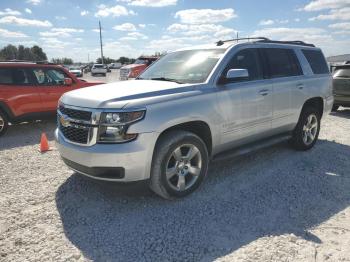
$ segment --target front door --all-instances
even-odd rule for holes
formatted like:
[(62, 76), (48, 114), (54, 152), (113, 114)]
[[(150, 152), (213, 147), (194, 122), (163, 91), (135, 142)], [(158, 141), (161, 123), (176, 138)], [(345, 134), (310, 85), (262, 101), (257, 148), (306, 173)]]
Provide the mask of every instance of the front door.
[(58, 101), (63, 94), (76, 88), (76, 84), (72, 78), (73, 85), (68, 86), (64, 84), (64, 79), (69, 77), (64, 71), (56, 68), (33, 68), (33, 73), (37, 82), (37, 84), (40, 90), (40, 94), (44, 111), (55, 111), (57, 108)]
[(232, 58), (223, 73), (224, 77), (229, 69), (247, 69), (249, 74), (248, 78), (239, 80), (235, 80), (218, 86), (218, 105), (222, 113), (224, 119), (224, 123), (222, 127), (222, 141), (223, 149), (233, 146), (249, 142), (265, 136), (271, 128), (272, 110), (272, 81), (264, 79), (261, 61), (258, 51), (254, 48), (248, 48), (237, 52)]

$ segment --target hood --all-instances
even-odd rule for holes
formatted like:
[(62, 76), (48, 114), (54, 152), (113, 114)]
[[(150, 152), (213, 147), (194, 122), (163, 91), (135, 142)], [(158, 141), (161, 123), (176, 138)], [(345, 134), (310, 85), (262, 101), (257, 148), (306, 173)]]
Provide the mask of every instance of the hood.
[(146, 100), (150, 98), (161, 97), (169, 97), (169, 95), (180, 94), (188, 91), (193, 90), (193, 86), (184, 84), (179, 84), (171, 82), (165, 81), (139, 80), (132, 80), (130, 81), (124, 81), (100, 85), (79, 89), (65, 93), (61, 98), (61, 102), (68, 105), (92, 108), (110, 108), (121, 109), (129, 102), (137, 100)]
[(143, 67), (147, 64), (129, 64), (131, 65), (124, 66), (120, 69), (131, 69), (139, 67)]
[(81, 73), (81, 70), (79, 69), (75, 69), (73, 70), (69, 70), (69, 72), (76, 73)]

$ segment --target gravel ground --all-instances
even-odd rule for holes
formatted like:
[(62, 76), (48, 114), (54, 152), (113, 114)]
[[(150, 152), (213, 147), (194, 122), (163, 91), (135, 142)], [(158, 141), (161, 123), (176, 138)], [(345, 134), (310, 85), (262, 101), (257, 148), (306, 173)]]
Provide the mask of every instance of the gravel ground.
[(38, 151), (39, 132), (46, 131), (53, 140), (54, 121), (42, 123), (26, 124), (11, 127), (7, 135), (0, 140), (0, 261), (200, 261), (350, 261), (350, 110), (343, 110), (323, 120), (320, 140), (312, 150), (307, 152), (297, 152), (282, 144), (262, 150), (251, 155), (211, 164), (207, 181), (197, 192), (185, 199), (171, 202), (160, 199), (141, 184), (126, 187), (88, 180), (68, 170), (60, 160), (56, 150), (41, 155)]

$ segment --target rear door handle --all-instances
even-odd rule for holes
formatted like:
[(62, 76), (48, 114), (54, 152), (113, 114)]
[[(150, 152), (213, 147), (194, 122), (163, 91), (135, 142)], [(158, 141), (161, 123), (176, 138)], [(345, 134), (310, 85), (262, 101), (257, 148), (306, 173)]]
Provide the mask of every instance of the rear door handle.
[(297, 88), (301, 90), (305, 87), (304, 86), (303, 84), (297, 84)]
[(261, 90), (259, 92), (260, 95), (265, 96), (269, 94), (269, 90), (265, 89)]

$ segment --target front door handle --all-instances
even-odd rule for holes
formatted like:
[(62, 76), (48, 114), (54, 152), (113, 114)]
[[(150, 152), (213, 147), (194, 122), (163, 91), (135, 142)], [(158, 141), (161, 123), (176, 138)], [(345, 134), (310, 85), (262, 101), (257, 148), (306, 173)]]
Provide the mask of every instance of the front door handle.
[(269, 90), (265, 89), (261, 90), (259, 92), (260, 95), (265, 96), (269, 94)]
[(304, 86), (303, 84), (297, 84), (297, 88), (301, 90), (305, 87)]

